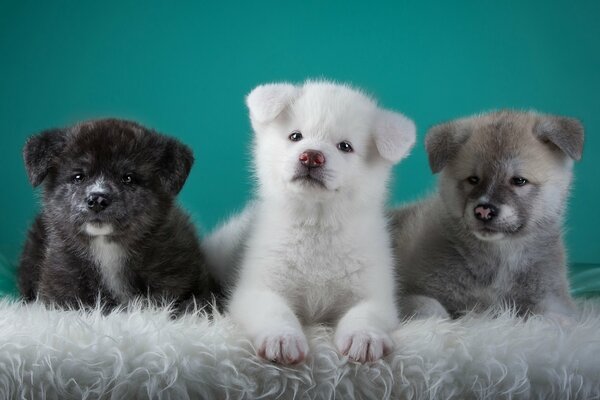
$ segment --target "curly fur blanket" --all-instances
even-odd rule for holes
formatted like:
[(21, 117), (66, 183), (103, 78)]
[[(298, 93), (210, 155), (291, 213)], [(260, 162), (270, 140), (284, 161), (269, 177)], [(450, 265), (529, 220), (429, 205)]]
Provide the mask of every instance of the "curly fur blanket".
[(51, 310), (39, 304), (23, 304), (3, 299), (0, 303), (0, 398), (67, 399), (109, 398), (114, 399), (160, 398), (171, 399), (326, 398), (420, 399), (521, 398), (591, 399), (600, 397), (600, 303), (589, 300), (581, 302), (576, 324), (565, 326), (537, 317), (526, 320), (514, 318), (508, 310), (496, 316), (470, 316), (454, 321), (432, 319), (405, 323), (394, 335), (396, 350), (384, 360), (368, 365), (354, 364), (339, 356), (331, 344), (331, 331), (323, 326), (309, 329), (311, 352), (307, 363), (292, 368), (282, 367), (256, 359), (252, 348), (226, 316), (218, 315), (210, 318), (200, 312), (173, 320), (165, 309), (132, 306), (129, 310), (104, 315), (97, 309), (86, 312)]

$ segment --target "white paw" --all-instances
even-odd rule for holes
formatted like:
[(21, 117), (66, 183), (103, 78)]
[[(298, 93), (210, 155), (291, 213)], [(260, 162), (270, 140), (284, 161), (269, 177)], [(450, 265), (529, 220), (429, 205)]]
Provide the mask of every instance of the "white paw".
[(290, 329), (266, 333), (259, 336), (255, 343), (257, 350), (257, 355), (267, 360), (286, 365), (297, 364), (303, 361), (308, 353), (309, 347), (305, 335), (300, 331)]
[(339, 351), (353, 360), (362, 363), (376, 361), (392, 351), (393, 347), (393, 343), (390, 337), (384, 332), (373, 330), (358, 330), (351, 332), (338, 332), (335, 339), (336, 345)]

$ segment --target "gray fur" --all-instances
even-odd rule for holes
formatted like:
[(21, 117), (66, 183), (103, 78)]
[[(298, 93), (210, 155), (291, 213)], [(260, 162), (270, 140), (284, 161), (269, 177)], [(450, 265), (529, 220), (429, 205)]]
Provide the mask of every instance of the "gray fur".
[(454, 122), (436, 126), (430, 129), (425, 141), (430, 167), (433, 173), (439, 173), (444, 167), (454, 156), (458, 151), (461, 146), (468, 138), (469, 133), (465, 127), (458, 123)]
[[(32, 226), (22, 254), (19, 272), (20, 289), (25, 299), (32, 300), (38, 297), (47, 302), (63, 306), (94, 305), (99, 295), (103, 304), (110, 308), (139, 296), (145, 296), (158, 301), (174, 301), (182, 307), (195, 300), (202, 301), (210, 300), (210, 290), (217, 290), (206, 271), (195, 228), (188, 217), (175, 203), (175, 197), (185, 183), (193, 162), (192, 150), (176, 140), (147, 129), (133, 122), (111, 119), (86, 122), (70, 128), (45, 131), (28, 139), (23, 152), (26, 167), (32, 186), (43, 184), (43, 209)], [(91, 192), (100, 191), (112, 201), (108, 207), (98, 212), (93, 211), (87, 202)], [(109, 225), (111, 232), (99, 234), (89, 231), (90, 224), (98, 230)], [(126, 174), (132, 174), (133, 182), (123, 181)], [(79, 182), (73, 178), (76, 174), (84, 177)]]
[(580, 160), (583, 152), (584, 136), (584, 129), (580, 122), (576, 119), (563, 117), (550, 116), (537, 122), (533, 130), (538, 137), (546, 142), (553, 143), (556, 147), (575, 160)]
[[(399, 278), (400, 308), (405, 317), (448, 316), (457, 317), (470, 310), (479, 310), (506, 305), (513, 306), (521, 316), (533, 313), (560, 316), (570, 315), (574, 307), (569, 294), (562, 231), (563, 216), (571, 180), (572, 159), (580, 159), (583, 142), (583, 128), (576, 120), (527, 112), (503, 111), (459, 120), (436, 126), (429, 131), (426, 141), (431, 167), (434, 172), (440, 172), (438, 193), (426, 200), (394, 210), (391, 214), (391, 227), (394, 238)], [(482, 221), (474, 216), (475, 206), (488, 203), (498, 208), (498, 215), (490, 221)], [(514, 183), (515, 176), (528, 179), (522, 187)], [(477, 184), (468, 178), (477, 177)]]

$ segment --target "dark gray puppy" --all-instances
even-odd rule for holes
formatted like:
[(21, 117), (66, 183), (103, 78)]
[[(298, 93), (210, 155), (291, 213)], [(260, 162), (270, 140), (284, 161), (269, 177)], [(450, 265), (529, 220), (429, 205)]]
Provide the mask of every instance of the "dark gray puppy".
[(433, 127), (427, 134), (426, 144), (430, 165), (434, 173), (440, 172), (438, 193), (427, 200), (395, 210), (392, 214), (392, 224), (399, 275), (401, 312), (407, 317), (448, 316), (456, 317), (470, 310), (481, 310), (503, 305), (513, 306), (521, 316), (533, 313), (550, 315), (560, 319), (573, 313), (573, 304), (568, 289), (564, 246), (561, 235), (564, 211), (571, 181), (573, 161), (581, 158), (584, 138), (583, 126), (575, 119), (526, 112), (503, 111), (458, 120)]
[(43, 301), (63, 306), (94, 305), (100, 295), (102, 303), (110, 308), (140, 296), (159, 301), (173, 301), (180, 307), (195, 301), (207, 301), (214, 286), (206, 272), (195, 229), (188, 217), (175, 203), (175, 197), (184, 185), (193, 163), (193, 156), (190, 149), (176, 140), (162, 135), (133, 122), (113, 119), (86, 122), (66, 129), (48, 130), (30, 138), (24, 148), (24, 159), (29, 178), (34, 187), (43, 183), (43, 208), (30, 230), (21, 259), (19, 274), (20, 291), (25, 299), (32, 300), (39, 296)]

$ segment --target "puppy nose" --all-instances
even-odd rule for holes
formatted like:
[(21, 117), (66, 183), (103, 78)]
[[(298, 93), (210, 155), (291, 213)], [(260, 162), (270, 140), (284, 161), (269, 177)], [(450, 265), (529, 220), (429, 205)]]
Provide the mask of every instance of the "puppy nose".
[(490, 204), (478, 204), (474, 209), (474, 213), (476, 218), (484, 222), (489, 221), (496, 217), (498, 213), (498, 209), (494, 206)]
[(315, 168), (320, 167), (324, 165), (326, 160), (322, 152), (314, 150), (307, 150), (301, 154), (300, 153), (299, 159), (300, 163), (305, 166), (309, 168)]
[(108, 207), (111, 203), (111, 198), (104, 193), (93, 193), (88, 196), (87, 201), (88, 208), (97, 213), (103, 210)]

